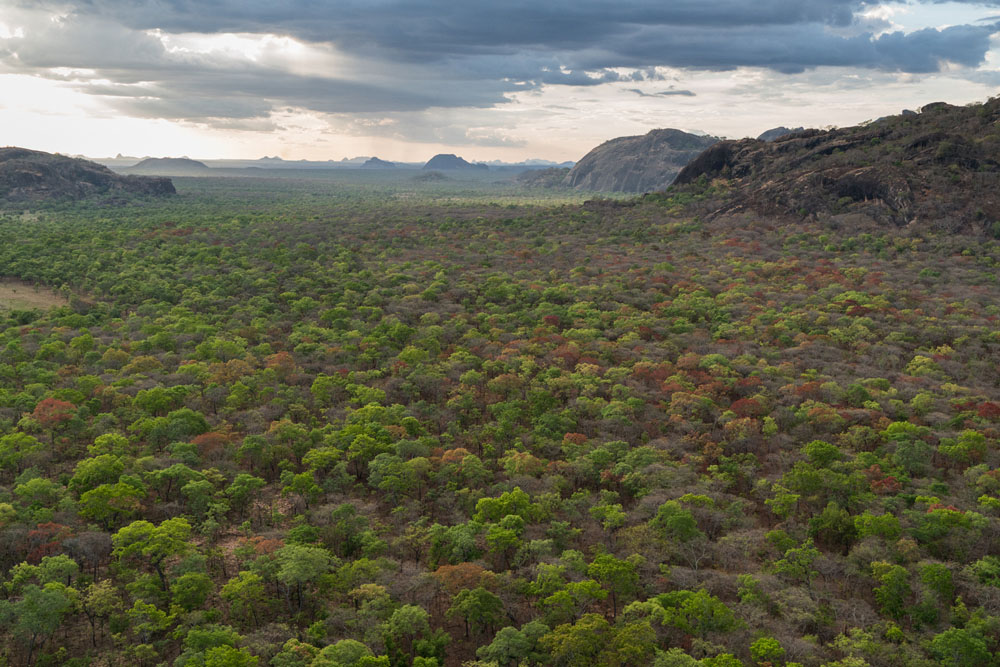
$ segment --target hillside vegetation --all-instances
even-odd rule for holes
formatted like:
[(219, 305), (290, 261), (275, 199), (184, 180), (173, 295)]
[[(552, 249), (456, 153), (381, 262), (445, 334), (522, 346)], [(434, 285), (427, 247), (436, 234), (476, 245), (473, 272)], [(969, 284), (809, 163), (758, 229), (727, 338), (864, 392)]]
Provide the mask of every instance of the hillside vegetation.
[(42, 208), (33, 219), (0, 214), (0, 263), (8, 275), (70, 295), (61, 308), (0, 311), (0, 662), (12, 665), (174, 665), (180, 667), (483, 666), (979, 666), (996, 664), (1000, 629), (1000, 242), (977, 235), (943, 233), (934, 225), (858, 230), (802, 218), (706, 218), (732, 191), (722, 179), (633, 201), (532, 205), (452, 180), (427, 186), (399, 180), (397, 192), (329, 180), (180, 179), (178, 197), (113, 208), (89, 203)]

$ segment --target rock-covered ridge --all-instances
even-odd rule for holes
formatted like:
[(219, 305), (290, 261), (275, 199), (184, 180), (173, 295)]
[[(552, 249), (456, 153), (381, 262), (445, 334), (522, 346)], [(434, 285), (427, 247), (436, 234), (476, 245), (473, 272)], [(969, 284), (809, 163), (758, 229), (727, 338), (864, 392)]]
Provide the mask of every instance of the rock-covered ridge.
[(926, 105), (919, 114), (893, 115), (868, 124), (826, 131), (807, 130), (766, 142), (750, 139), (718, 142), (687, 165), (678, 176), (674, 185), (681, 186), (722, 178), (730, 180), (730, 193), (713, 215), (750, 212), (762, 215), (788, 214), (827, 217), (853, 214), (898, 226), (916, 224), (953, 231), (996, 232), (1000, 226), (1000, 99), (983, 104), (959, 107), (941, 103)]
[(621, 137), (608, 141), (593, 149), (572, 168), (565, 180), (566, 185), (580, 189), (599, 191), (641, 192), (660, 190), (668, 186), (683, 167), (704, 150), (718, 141), (716, 137), (700, 136), (674, 129), (658, 129), (641, 136)]
[(14, 147), (0, 148), (0, 199), (11, 201), (33, 201), (49, 199), (79, 199), (94, 195), (110, 194), (117, 195), (147, 195), (160, 196), (176, 193), (170, 178), (131, 175), (123, 176), (115, 173), (108, 168), (88, 160)]

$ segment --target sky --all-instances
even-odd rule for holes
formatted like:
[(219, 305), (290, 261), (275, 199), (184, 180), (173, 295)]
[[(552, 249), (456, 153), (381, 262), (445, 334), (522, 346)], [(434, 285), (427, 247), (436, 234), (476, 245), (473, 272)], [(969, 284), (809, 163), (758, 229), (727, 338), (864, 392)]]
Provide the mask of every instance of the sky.
[(756, 135), (775, 126), (843, 127), (940, 100), (960, 104), (989, 99), (1000, 85), (1000, 0), (871, 2), (839, 0), (0, 0), (0, 144), (95, 157), (116, 155), (333, 160), (358, 156), (418, 162), (445, 151), (473, 160), (576, 160), (604, 140), (669, 127), (733, 138)]

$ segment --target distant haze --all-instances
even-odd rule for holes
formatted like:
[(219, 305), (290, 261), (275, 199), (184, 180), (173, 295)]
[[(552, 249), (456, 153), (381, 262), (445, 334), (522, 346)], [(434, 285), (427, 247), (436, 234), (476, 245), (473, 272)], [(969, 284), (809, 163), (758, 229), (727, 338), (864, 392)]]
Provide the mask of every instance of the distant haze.
[(454, 153), (470, 161), (576, 160), (605, 140), (667, 127), (731, 137), (756, 136), (773, 127), (848, 125), (940, 100), (958, 104), (990, 98), (1000, 83), (1000, 54), (993, 44), (1000, 27), (998, 2), (915, 0), (882, 4), (853, 0), (675, 0), (462, 2), (391, 0), (328, 3), (261, 0), (0, 0), (0, 144), (99, 157), (121, 154), (156, 157), (330, 159), (361, 155), (401, 162), (422, 162), (439, 153)]

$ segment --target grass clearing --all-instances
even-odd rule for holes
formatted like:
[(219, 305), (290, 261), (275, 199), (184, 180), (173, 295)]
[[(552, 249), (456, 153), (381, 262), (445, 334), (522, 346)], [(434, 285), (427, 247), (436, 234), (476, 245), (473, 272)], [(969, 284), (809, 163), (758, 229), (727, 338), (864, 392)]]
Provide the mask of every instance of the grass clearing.
[(12, 279), (0, 279), (0, 310), (17, 310), (46, 309), (68, 305), (69, 301), (51, 289)]

